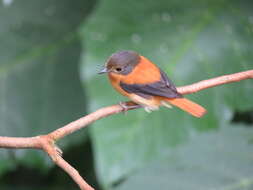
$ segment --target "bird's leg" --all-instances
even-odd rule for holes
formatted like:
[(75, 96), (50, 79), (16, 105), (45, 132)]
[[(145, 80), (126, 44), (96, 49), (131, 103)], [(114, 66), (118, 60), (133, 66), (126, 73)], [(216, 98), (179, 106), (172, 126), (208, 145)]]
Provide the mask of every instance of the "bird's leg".
[(142, 106), (131, 101), (127, 102), (120, 102), (119, 105), (123, 108), (123, 112), (125, 113), (129, 110), (133, 109), (142, 108)]

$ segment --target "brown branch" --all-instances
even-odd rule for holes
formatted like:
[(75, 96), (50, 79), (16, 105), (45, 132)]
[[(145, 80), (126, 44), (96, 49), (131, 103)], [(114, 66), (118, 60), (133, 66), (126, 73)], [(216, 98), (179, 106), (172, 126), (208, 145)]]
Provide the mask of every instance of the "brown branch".
[(52, 139), (57, 140), (62, 138), (67, 135), (72, 133), (90, 124), (97, 120), (107, 116), (121, 112), (122, 112), (122, 107), (118, 105), (114, 105), (110, 106), (99, 109), (96, 111), (88, 115), (70, 123), (63, 127), (56, 130), (49, 134), (50, 135)]
[(189, 94), (197, 92), (204, 89), (213, 87), (224, 84), (241, 81), (241, 80), (252, 79), (253, 77), (253, 70), (249, 70), (247, 71), (242, 72), (226, 75), (225, 75), (218, 77), (201, 81), (193, 84), (177, 88), (178, 92), (179, 92), (182, 94)]
[(0, 148), (20, 148), (18, 149), (25, 148), (29, 148), (40, 149), (40, 143), (38, 139), (38, 137), (29, 137), (25, 138), (21, 137), (4, 137), (0, 136)]
[[(78, 171), (74, 168), (61, 157), (61, 150), (55, 145), (55, 141), (60, 139), (78, 130), (88, 126), (90, 124), (102, 118), (118, 113), (125, 111), (120, 105), (113, 105), (111, 106), (105, 107), (83, 117), (64, 126), (46, 135), (31, 137), (24, 138), (24, 137), (0, 137), (0, 148), (26, 148), (41, 149), (47, 153), (55, 164), (61, 168), (79, 185), (80, 189), (85, 190), (93, 190), (93, 188), (79, 175)], [(236, 82), (247, 79), (253, 79), (253, 70), (248, 70), (248, 71), (227, 75), (222, 76), (198, 82), (191, 85), (176, 88), (182, 94), (188, 94), (197, 92), (204, 89), (209, 88), (216, 86), (233, 82)]]
[(78, 171), (74, 168), (60, 156), (59, 157), (55, 163), (60, 167), (67, 173), (69, 174), (76, 183), (77, 184), (79, 185), (80, 189), (89, 190), (93, 190), (95, 189), (91, 187), (80, 175)]

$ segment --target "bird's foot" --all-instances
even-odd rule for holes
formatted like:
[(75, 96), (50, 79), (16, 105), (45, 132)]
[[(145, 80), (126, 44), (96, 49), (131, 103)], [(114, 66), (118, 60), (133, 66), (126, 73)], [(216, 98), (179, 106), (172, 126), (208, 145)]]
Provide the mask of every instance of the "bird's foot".
[(141, 108), (142, 106), (133, 102), (129, 101), (131, 102), (119, 102), (119, 104), (122, 108), (123, 109), (123, 113), (125, 113), (129, 110), (134, 109)]

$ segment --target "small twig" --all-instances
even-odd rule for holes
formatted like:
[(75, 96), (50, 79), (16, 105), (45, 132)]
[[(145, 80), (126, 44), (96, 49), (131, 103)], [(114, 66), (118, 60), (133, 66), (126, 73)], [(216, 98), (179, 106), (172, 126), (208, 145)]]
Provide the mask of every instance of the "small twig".
[[(76, 131), (88, 126), (90, 124), (100, 119), (126, 110), (119, 105), (113, 105), (111, 106), (105, 107), (83, 117), (64, 126), (46, 135), (31, 137), (25, 137), (27, 138), (19, 137), (4, 137), (0, 136), (0, 148), (24, 148), (41, 149), (47, 153), (55, 164), (62, 168), (79, 186), (83, 190), (94, 190), (79, 174), (77, 170), (74, 168), (61, 157), (61, 150), (55, 145), (55, 141), (61, 139), (66, 136)], [(227, 75), (222, 76), (198, 82), (191, 85), (176, 88), (182, 94), (188, 94), (197, 92), (204, 89), (209, 88), (216, 86), (233, 82), (236, 82), (247, 79), (253, 79), (253, 70), (248, 70), (248, 71)]]
[(241, 72), (228, 75), (224, 75), (219, 77), (214, 78), (205, 80), (195, 83), (194, 84), (181, 87), (178, 87), (177, 90), (182, 94), (189, 94), (197, 92), (204, 89), (214, 87), (220, 85), (226, 84), (234, 82), (237, 82), (242, 80), (251, 79), (253, 78), (253, 70), (249, 70), (247, 71)]
[(79, 185), (80, 189), (85, 190), (94, 190), (94, 188), (89, 185), (80, 175), (78, 171), (74, 168), (67, 162), (61, 157), (59, 156), (55, 162), (56, 164), (57, 165), (63, 169), (66, 173), (68, 173), (71, 178)]
[(36, 136), (34, 137), (8, 137), (0, 136), (0, 148), (16, 148), (23, 149), (28, 148), (39, 149), (41, 148), (40, 141), (37, 139), (40, 138)]
[(67, 135), (72, 133), (92, 123), (97, 120), (110, 115), (121, 112), (122, 111), (122, 107), (118, 105), (114, 105), (110, 106), (99, 109), (96, 111), (77, 120), (70, 123), (65, 126), (58, 129), (54, 131), (49, 134), (52, 139), (57, 140), (62, 138)]

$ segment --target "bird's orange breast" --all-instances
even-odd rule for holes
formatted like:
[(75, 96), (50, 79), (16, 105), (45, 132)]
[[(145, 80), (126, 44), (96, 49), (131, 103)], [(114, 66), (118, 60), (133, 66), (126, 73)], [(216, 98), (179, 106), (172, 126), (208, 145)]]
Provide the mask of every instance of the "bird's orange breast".
[(129, 93), (128, 93), (124, 90), (121, 88), (120, 83), (121, 79), (121, 75), (116, 74), (112, 73), (109, 73), (108, 76), (111, 83), (114, 89), (118, 91), (120, 93), (125, 96), (129, 96)]

